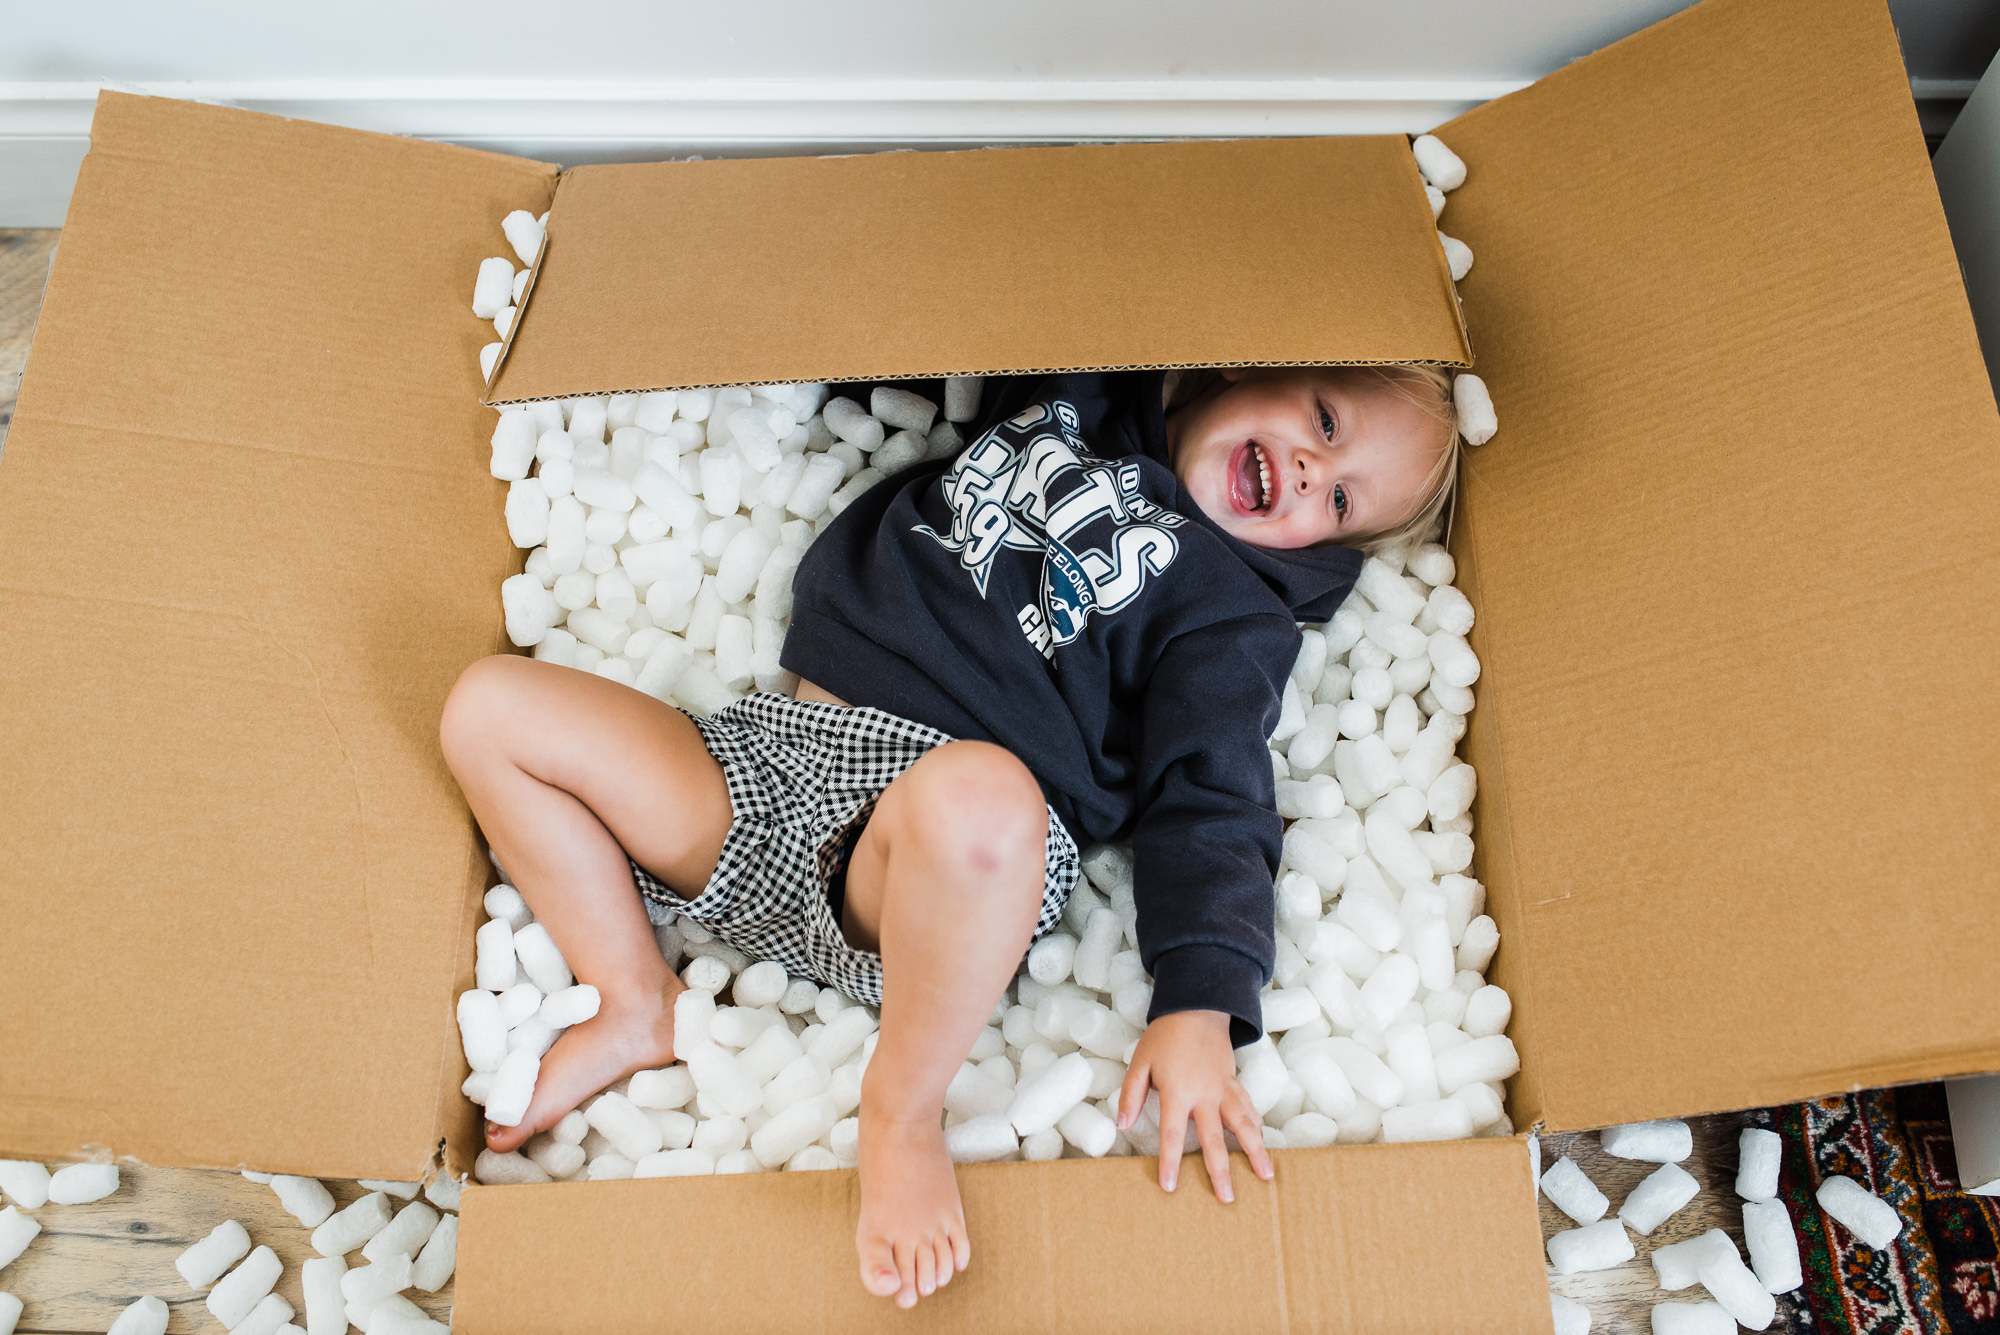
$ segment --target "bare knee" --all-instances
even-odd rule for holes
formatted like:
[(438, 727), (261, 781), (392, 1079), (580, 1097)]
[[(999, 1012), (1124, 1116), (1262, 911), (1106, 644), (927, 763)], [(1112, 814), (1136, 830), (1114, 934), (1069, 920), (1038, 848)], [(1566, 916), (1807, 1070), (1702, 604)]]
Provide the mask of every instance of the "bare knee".
[(519, 655), (493, 654), (475, 661), (462, 671), (445, 700), (440, 719), (440, 742), (448, 762), (455, 764), (502, 734), (495, 726), (513, 706), (522, 685), (522, 678), (532, 671), (521, 666), (535, 661)]
[(905, 775), (895, 816), (904, 835), (919, 839), (964, 865), (968, 872), (984, 877), (1021, 867), (1039, 868), (1045, 859), (1048, 813), (1039, 785), (1023, 764), (1006, 749), (985, 742), (957, 741), (927, 752)]

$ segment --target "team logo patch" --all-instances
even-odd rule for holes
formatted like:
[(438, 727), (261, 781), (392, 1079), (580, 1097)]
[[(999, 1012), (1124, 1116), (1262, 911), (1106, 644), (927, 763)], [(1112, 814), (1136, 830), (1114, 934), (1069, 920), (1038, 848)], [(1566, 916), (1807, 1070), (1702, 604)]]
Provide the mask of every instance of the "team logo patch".
[(1149, 577), (1164, 573), (1178, 552), (1177, 529), (1185, 518), (1155, 505), (1140, 494), (1141, 469), (1136, 462), (1107, 462), (1092, 455), (1077, 435), (1078, 417), (1072, 405), (1059, 401), (1050, 406), (1036, 405), (992, 429), (961, 454), (940, 485), (954, 515), (948, 535), (921, 524), (916, 528), (954, 553), (984, 599), (996, 559), (1009, 552), (1042, 558), (1039, 605), (1024, 605), (1017, 617), (1026, 638), (1046, 657), (1082, 634), (1091, 615), (1111, 616), (1137, 599)]

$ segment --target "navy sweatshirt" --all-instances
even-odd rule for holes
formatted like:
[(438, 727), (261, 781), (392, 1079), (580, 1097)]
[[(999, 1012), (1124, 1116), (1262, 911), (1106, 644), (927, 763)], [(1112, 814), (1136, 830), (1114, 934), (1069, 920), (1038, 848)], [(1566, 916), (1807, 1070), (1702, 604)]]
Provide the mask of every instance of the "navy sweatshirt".
[[(989, 379), (968, 446), (954, 459), (917, 464), (865, 492), (809, 547), (797, 573), (782, 666), (852, 704), (873, 706), (953, 735), (1003, 745), (1027, 766), (1079, 845), (1131, 839), (1140, 958), (1156, 982), (1148, 1019), (1189, 1008), (1226, 1011), (1237, 1046), (1261, 1034), (1259, 992), (1274, 968), (1274, 880), (1282, 836), (1267, 745), (1300, 642), (1296, 620), (1325, 621), (1346, 597), (1364, 557), (1351, 548), (1262, 551), (1233, 538), (1204, 515), (1169, 468), (1160, 370)], [(866, 406), (868, 387), (836, 386)], [(935, 382), (906, 385), (939, 396)]]

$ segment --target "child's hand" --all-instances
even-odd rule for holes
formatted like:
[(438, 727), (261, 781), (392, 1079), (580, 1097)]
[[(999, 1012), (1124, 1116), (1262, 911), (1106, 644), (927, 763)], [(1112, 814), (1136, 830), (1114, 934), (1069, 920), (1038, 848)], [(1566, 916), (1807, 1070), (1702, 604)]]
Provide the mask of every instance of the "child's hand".
[(1194, 1010), (1163, 1015), (1150, 1023), (1137, 1044), (1120, 1094), (1118, 1124), (1120, 1130), (1133, 1125), (1145, 1101), (1149, 1085), (1160, 1093), (1160, 1185), (1170, 1193), (1175, 1188), (1188, 1119), (1192, 1115), (1209, 1176), (1219, 1200), (1230, 1203), (1234, 1199), (1223, 1128), (1234, 1131), (1256, 1175), (1267, 1181), (1274, 1175), (1261, 1133), (1261, 1119), (1236, 1077), (1228, 1014), (1218, 1011)]

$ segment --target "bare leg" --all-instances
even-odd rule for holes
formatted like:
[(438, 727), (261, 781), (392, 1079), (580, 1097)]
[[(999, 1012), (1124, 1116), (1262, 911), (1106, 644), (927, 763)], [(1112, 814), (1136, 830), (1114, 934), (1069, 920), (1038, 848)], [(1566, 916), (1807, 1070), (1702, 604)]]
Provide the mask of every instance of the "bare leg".
[(943, 1094), (1022, 959), (1038, 918), (1044, 883), (1047, 811), (1039, 786), (1021, 763), (1002, 748), (979, 742), (953, 742), (927, 754), (886, 789), (855, 850), (849, 872), (844, 931), (859, 948), (880, 948), (885, 972), (880, 1037), (864, 1078), (860, 1116), (861, 1206), (856, 1243), (863, 1286), (908, 1308), (966, 1266), (971, 1256), (959, 1196), (941, 1125)]
[(498, 655), (476, 662), (461, 675), (445, 705), (440, 731), (445, 755), (489, 843), (526, 901), (559, 947), (580, 981), (598, 987), (602, 1000), (598, 1015), (565, 1031), (544, 1059), (531, 1104), (516, 1128), (487, 1127), (488, 1146), (506, 1152), (557, 1121), (590, 1094), (631, 1072), (671, 1062), (673, 998), (684, 988), (661, 955), (626, 859), (626, 853), (684, 897), (700, 893), (716, 863), (733, 814), (721, 770), (684, 714), (642, 693), (601, 677), (515, 655)]

